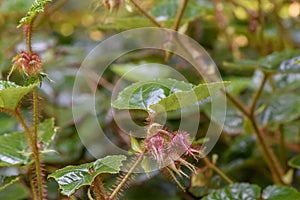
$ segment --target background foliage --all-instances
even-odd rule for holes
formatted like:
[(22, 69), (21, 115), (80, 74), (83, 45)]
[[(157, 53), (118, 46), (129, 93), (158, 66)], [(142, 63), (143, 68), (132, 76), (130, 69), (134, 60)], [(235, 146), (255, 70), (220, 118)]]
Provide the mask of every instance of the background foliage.
[[(218, 66), (224, 80), (232, 81), (228, 88), (229, 98), (239, 99), (242, 110), (229, 99), (227, 107), (227, 114), (221, 137), (209, 156), (210, 160), (213, 154), (218, 156), (216, 164), (236, 183), (229, 185), (218, 175), (211, 172), (203, 161), (196, 163), (199, 168), (199, 174), (189, 174), (191, 180), (185, 179), (183, 184), (188, 190), (183, 193), (176, 184), (162, 174), (157, 174), (149, 179), (144, 175), (138, 175), (124, 193), (124, 199), (213, 199), (224, 199), (224, 195), (230, 199), (283, 199), (299, 199), (300, 179), (299, 171), (300, 167), (300, 63), (299, 59), (300, 33), (300, 4), (296, 1), (268, 0), (249, 1), (189, 0), (183, 15), (178, 31), (191, 37), (201, 44), (209, 53)], [(41, 133), (45, 147), (56, 151), (45, 154), (44, 158), (47, 174), (69, 165), (78, 165), (95, 161), (80, 141), (74, 125), (71, 106), (71, 96), (76, 72), (87, 53), (101, 41), (110, 36), (124, 30), (142, 27), (159, 26), (176, 29), (177, 14), (182, 1), (161, 0), (163, 1), (137, 0), (139, 6), (155, 19), (158, 24), (153, 23), (146, 17), (129, 1), (123, 1), (119, 8), (108, 9), (101, 1), (79, 1), (57, 0), (46, 5), (45, 11), (36, 18), (33, 33), (32, 48), (41, 55), (43, 63), (42, 68), (55, 83), (43, 82), (40, 90), (41, 126), (51, 130), (48, 135)], [(125, 149), (130, 149), (130, 137), (124, 135), (109, 116), (111, 92), (119, 77), (126, 73), (132, 67), (141, 63), (155, 62), (168, 65), (181, 72), (189, 82), (198, 85), (201, 81), (186, 62), (175, 56), (165, 61), (163, 52), (149, 51), (131, 53), (116, 61), (105, 74), (103, 82), (99, 82), (97, 97), (97, 116), (107, 135), (119, 146)], [(0, 3), (0, 78), (5, 80), (10, 70), (13, 56), (26, 48), (21, 29), (16, 28), (21, 18), (25, 16), (33, 1), (13, 0), (2, 1)], [(24, 169), (15, 167), (7, 167), (7, 160), (1, 159), (7, 152), (15, 157), (13, 164), (24, 165), (30, 162), (29, 156), (17, 152), (10, 152), (9, 147), (0, 145), (0, 188), (7, 187), (0, 192), (0, 199), (29, 199), (28, 183), (26, 178), (19, 178), (17, 174), (25, 174)], [(255, 128), (251, 122), (254, 118), (283, 169), (283, 180), (288, 186), (275, 186), (271, 174), (259, 148), (259, 139), (255, 133)], [(0, 113), (0, 141), (8, 140), (10, 146), (21, 146), (20, 152), (27, 152), (28, 144), (16, 144), (22, 136), (19, 124), (7, 114)], [(201, 105), (200, 109), (203, 115), (199, 123), (197, 138), (202, 138), (210, 121), (209, 105)], [(50, 178), (47, 182), (48, 190), (48, 199), (64, 199), (55, 180)], [(16, 98), (12, 89), (7, 93), (0, 83), (1, 98), (18, 100), (28, 93), (25, 87), (22, 96)], [(167, 121), (168, 128), (175, 131), (180, 120), (176, 114)], [(30, 98), (24, 98), (21, 105), (27, 117), (31, 115)], [(87, 187), (83, 187), (75, 193), (74, 198), (86, 199)], [(150, 75), (137, 70), (138, 75), (128, 78), (128, 83), (137, 82), (136, 77), (146, 78)], [(158, 73), (152, 75), (157, 78), (168, 78), (168, 72), (157, 67)], [(111, 151), (100, 144), (97, 148), (99, 155), (110, 155)], [(17, 73), (13, 73), (10, 80), (22, 85), (22, 76)], [(89, 118), (84, 118), (85, 129), (87, 133), (93, 134), (95, 128), (88, 126)], [(14, 107), (16, 102), (6, 104), (0, 100), (0, 107)], [(107, 174), (102, 177), (108, 185), (113, 184)], [(52, 136), (56, 133), (53, 122), (60, 128), (52, 142)], [(253, 105), (252, 112), (247, 117), (248, 105)], [(53, 117), (53, 120), (42, 120)], [(136, 121), (144, 121), (137, 117)]]

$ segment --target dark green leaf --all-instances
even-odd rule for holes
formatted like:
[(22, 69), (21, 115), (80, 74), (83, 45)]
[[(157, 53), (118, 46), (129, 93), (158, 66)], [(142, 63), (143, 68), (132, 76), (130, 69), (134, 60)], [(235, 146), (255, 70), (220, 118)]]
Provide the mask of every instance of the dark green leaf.
[(202, 199), (203, 200), (225, 200), (223, 199), (230, 200), (257, 200), (260, 194), (260, 187), (256, 185), (247, 183), (237, 183), (230, 185), (225, 187), (225, 188), (217, 190), (213, 192), (207, 196)]
[(291, 73), (300, 72), (299, 56), (300, 52), (300, 51), (296, 51), (286, 50), (287, 51), (277, 52), (273, 53), (269, 55), (258, 60), (243, 60), (232, 63), (228, 63), (226, 62), (225, 61), (224, 66), (230, 68), (244, 70), (251, 70), (260, 69), (266, 72), (279, 73)]
[(296, 156), (289, 160), (288, 165), (294, 168), (299, 169), (300, 169), (300, 155)]
[(15, 110), (17, 106), (21, 99), (35, 87), (36, 87), (36, 84), (30, 85), (25, 87), (16, 85), (15, 83), (7, 81), (0, 80), (0, 108), (2, 108), (11, 110)]
[(7, 200), (20, 200), (29, 199), (30, 194), (29, 196), (28, 187), (27, 189), (24, 185), (18, 184), (14, 184), (9, 186), (2, 191), (0, 193), (0, 199)]
[[(0, 135), (0, 166), (23, 165), (28, 165), (32, 161), (30, 155), (30, 150), (27, 138), (25, 132), (16, 132)], [(46, 150), (52, 142), (54, 135), (55, 137), (56, 130), (54, 126), (54, 121), (55, 120), (51, 119), (46, 120), (38, 126), (38, 133), (39, 141), (42, 141), (43, 147), (41, 150)]]
[(265, 124), (278, 122), (285, 123), (289, 122), (299, 117), (300, 115), (300, 102), (299, 100), (300, 96), (297, 94), (286, 94), (282, 93), (280, 94), (270, 94), (269, 96), (265, 96), (265, 98), (263, 98), (263, 102), (262, 106), (265, 106), (264, 110), (258, 115), (259, 122), (260, 122), (265, 125)]
[(212, 95), (221, 89), (225, 87), (223, 86), (229, 83), (227, 82), (215, 82), (217, 83), (200, 84), (196, 86), (191, 90), (187, 91), (182, 91), (176, 92), (171, 94), (165, 98), (163, 98), (158, 102), (152, 105), (150, 105), (150, 108), (156, 111), (160, 111), (160, 110), (162, 106), (164, 111), (168, 111), (177, 110), (194, 104), (198, 102), (199, 101), (203, 100)]
[(295, 189), (291, 187), (282, 186), (278, 186), (272, 185), (274, 186), (268, 186), (265, 190), (264, 188), (262, 196), (263, 200), (296, 200), (300, 199), (300, 193)]
[(9, 186), (15, 182), (19, 180), (19, 176), (6, 176), (0, 175), (0, 191), (1, 191)]
[(175, 92), (183, 91), (187, 91), (192, 89), (192, 84), (187, 83), (171, 79), (160, 79), (152, 81), (138, 82), (129, 86), (122, 91), (118, 96), (117, 100), (113, 101), (112, 104), (115, 107), (119, 109), (139, 109), (144, 110), (149, 112), (151, 105), (158, 103), (161, 99), (165, 98)]
[(95, 162), (88, 163), (76, 166), (68, 166), (64, 168), (58, 170), (48, 176), (48, 178), (54, 178), (58, 182), (59, 186), (62, 191), (62, 193), (68, 196), (72, 195), (76, 190), (83, 186), (87, 185), (91, 185), (96, 176), (103, 173), (108, 173), (113, 174), (118, 173), (122, 164), (126, 157), (122, 155), (115, 155), (113, 156), (108, 156), (104, 158), (96, 160)]
[(157, 79), (159, 80), (140, 82), (136, 83), (124, 89), (119, 95), (116, 101), (111, 102), (113, 106), (119, 109), (139, 109), (144, 110), (148, 112), (160, 112), (162, 108), (165, 111), (170, 111), (179, 109), (197, 103), (197, 102), (206, 98), (213, 94), (223, 87), (227, 82), (222, 82), (205, 84), (201, 84), (197, 86), (193, 87), (191, 84), (171, 79)]

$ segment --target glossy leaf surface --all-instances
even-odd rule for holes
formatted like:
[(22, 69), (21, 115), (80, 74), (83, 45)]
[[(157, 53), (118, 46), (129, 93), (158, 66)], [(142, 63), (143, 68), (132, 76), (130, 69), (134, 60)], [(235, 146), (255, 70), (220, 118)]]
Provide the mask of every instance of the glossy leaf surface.
[[(30, 150), (27, 138), (25, 132), (15, 132), (13, 133), (9, 133), (0, 135), (0, 166), (23, 165), (28, 165), (32, 161), (30, 155)], [(56, 129), (54, 126), (54, 119), (49, 119), (38, 125), (38, 133), (39, 141), (42, 141), (43, 146), (41, 150), (46, 150), (50, 145), (56, 133)]]
[(84, 164), (75, 166), (68, 166), (64, 168), (58, 170), (48, 176), (48, 178), (54, 178), (58, 182), (59, 186), (62, 191), (62, 193), (69, 196), (73, 194), (76, 190), (83, 186), (87, 185), (91, 185), (96, 176), (103, 173), (108, 173), (113, 174), (118, 173), (122, 164), (126, 157), (122, 155), (115, 155), (113, 156), (108, 156), (104, 158), (99, 159), (94, 162)]
[(223, 88), (226, 82), (220, 82), (205, 84), (201, 84), (194, 87), (192, 84), (187, 83), (171, 79), (157, 79), (159, 80), (151, 81), (139, 82), (132, 85), (126, 88), (121, 92), (116, 100), (111, 104), (115, 107), (119, 109), (139, 109), (144, 110), (148, 112), (161, 112), (161, 108), (165, 111), (170, 111), (177, 110), (196, 103), (201, 100), (205, 99), (222, 88)]
[(217, 190), (213, 192), (207, 196), (202, 199), (203, 200), (225, 200), (223, 199), (232, 200), (256, 200), (259, 198), (260, 192), (260, 187), (256, 185), (245, 183), (237, 183), (230, 185), (225, 187), (225, 188)]

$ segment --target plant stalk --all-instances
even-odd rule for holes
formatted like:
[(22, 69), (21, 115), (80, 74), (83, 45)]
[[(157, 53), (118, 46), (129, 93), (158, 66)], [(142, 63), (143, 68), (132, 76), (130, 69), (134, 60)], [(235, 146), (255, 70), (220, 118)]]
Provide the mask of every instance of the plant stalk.
[(203, 157), (203, 159), (205, 163), (208, 167), (214, 171), (226, 181), (227, 183), (232, 184), (234, 183), (227, 175), (214, 164), (206, 157)]
[(174, 28), (172, 28), (176, 31), (179, 29), (180, 23), (182, 19), (183, 15), (188, 3), (188, 0), (183, 0), (181, 5), (180, 6), (180, 7), (176, 15)]
[(142, 152), (139, 156), (138, 158), (134, 163), (130, 169), (122, 180), (117, 186), (111, 194), (110, 193), (109, 199), (111, 200), (115, 198), (118, 193), (124, 185), (138, 165), (142, 160), (144, 156), (144, 152)]
[(145, 17), (149, 19), (152, 23), (158, 27), (162, 27), (160, 23), (154, 18), (149, 14), (136, 2), (134, 1), (136, 0), (128, 0), (145, 16)]

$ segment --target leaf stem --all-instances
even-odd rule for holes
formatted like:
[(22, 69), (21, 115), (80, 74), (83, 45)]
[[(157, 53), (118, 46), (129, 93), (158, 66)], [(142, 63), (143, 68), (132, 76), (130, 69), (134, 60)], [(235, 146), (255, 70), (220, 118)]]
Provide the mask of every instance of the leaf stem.
[(160, 23), (154, 18), (149, 14), (136, 2), (134, 1), (136, 0), (129, 0), (140, 12), (154, 24), (158, 27), (162, 27)]
[(188, 0), (183, 0), (181, 5), (180, 6), (180, 7), (176, 15), (174, 27), (173, 29), (176, 31), (179, 29), (180, 23), (182, 19), (183, 15), (188, 3)]
[(144, 152), (142, 152), (139, 156), (138, 158), (134, 163), (130, 169), (122, 180), (113, 191), (110, 195), (109, 198), (110, 199), (114, 199), (117, 194), (121, 189), (132, 174), (134, 170), (135, 170), (138, 165), (142, 160), (144, 156)]
[(220, 176), (227, 182), (230, 184), (233, 184), (234, 182), (220, 169), (214, 164), (206, 157), (203, 157), (203, 159), (205, 163), (208, 167), (214, 171)]

